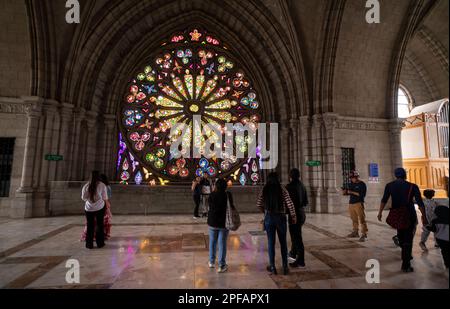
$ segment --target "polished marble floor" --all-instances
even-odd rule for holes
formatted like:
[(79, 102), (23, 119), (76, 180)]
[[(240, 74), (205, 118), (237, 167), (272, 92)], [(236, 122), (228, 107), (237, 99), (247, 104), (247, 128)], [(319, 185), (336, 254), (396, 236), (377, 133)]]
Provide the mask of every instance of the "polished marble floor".
[[(351, 223), (346, 214), (307, 214), (307, 222), (303, 230), (307, 268), (292, 270), (288, 276), (270, 275), (265, 270), (267, 263), (267, 244), (265, 235), (259, 231), (260, 214), (242, 214), (243, 225), (239, 230), (230, 234), (227, 261), (230, 269), (227, 273), (219, 274), (207, 267), (208, 253), (208, 241), (206, 219), (197, 220), (183, 215), (113, 216), (112, 237), (104, 248), (89, 250), (79, 241), (85, 218), (76, 216), (17, 220), (0, 217), (0, 287), (5, 288), (245, 288), (259, 289), (294, 288), (340, 288), (347, 289), (370, 288), (449, 288), (448, 270), (445, 270), (439, 250), (434, 248), (433, 239), (428, 240), (429, 252), (423, 253), (418, 246), (420, 227), (415, 238), (413, 265), (416, 271), (408, 274), (400, 272), (400, 251), (391, 241), (394, 231), (385, 224), (376, 221), (376, 212), (368, 212), (369, 240), (363, 243), (345, 238), (351, 228)], [(80, 264), (80, 283), (66, 283), (66, 261), (75, 258)], [(366, 283), (367, 259), (377, 259), (380, 264), (380, 283)], [(277, 264), (280, 269), (280, 256), (277, 250)]]

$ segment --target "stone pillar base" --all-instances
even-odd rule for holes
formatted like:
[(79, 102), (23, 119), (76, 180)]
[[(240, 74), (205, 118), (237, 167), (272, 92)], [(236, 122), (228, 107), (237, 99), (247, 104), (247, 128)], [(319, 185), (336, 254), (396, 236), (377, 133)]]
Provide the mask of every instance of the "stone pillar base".
[(329, 189), (327, 190), (324, 189), (320, 190), (311, 190), (311, 200), (312, 202), (310, 208), (310, 212), (317, 213), (339, 213), (343, 211), (343, 206), (341, 197), (337, 190)]
[(341, 198), (341, 194), (340, 194), (335, 190), (329, 190), (329, 191), (325, 193), (326, 197), (327, 209), (327, 213), (339, 213), (343, 211), (343, 206), (347, 206), (342, 204)]
[(47, 196), (47, 190), (38, 190), (34, 195), (34, 202), (32, 214), (33, 217), (45, 217), (50, 216), (49, 209), (48, 204), (49, 206), (49, 202)]
[(33, 209), (34, 193), (32, 189), (23, 188), (19, 188), (16, 192), (16, 196), (12, 203), (9, 214), (11, 218), (28, 218), (32, 217), (33, 213)]

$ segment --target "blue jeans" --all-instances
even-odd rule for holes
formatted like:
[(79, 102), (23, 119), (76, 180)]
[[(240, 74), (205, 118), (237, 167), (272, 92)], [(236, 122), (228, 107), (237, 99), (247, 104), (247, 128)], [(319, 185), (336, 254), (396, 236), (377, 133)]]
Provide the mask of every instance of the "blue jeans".
[(219, 244), (219, 267), (222, 267), (226, 265), (227, 242), (227, 239), (229, 231), (224, 228), (219, 228), (209, 227), (209, 261), (214, 264), (216, 259), (217, 243)]
[(287, 256), (288, 253), (286, 236), (287, 232), (287, 219), (285, 214), (271, 214), (267, 213), (264, 220), (265, 228), (267, 234), (268, 240), (269, 265), (275, 267), (275, 250), (276, 234), (278, 234), (278, 240), (279, 238), (282, 259), (283, 267), (287, 267), (288, 263)]

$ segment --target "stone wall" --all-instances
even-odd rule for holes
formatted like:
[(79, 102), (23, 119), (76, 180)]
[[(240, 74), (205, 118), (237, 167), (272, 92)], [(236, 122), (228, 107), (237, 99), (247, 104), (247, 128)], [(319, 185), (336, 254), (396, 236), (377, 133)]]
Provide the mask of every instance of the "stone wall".
[(30, 37), (28, 29), (28, 19), (25, 1), (18, 1), (0, 0), (0, 92), (0, 96), (14, 96), (29, 95), (30, 90), (31, 70), (31, 50)]
[[(0, 197), (0, 216), (9, 216), (12, 201), (15, 196), (15, 192), (20, 185), (25, 147), (25, 139), (27, 127), (27, 118), (25, 114), (17, 113), (8, 113), (4, 109), (2, 113), (1, 107), (0, 108), (0, 137), (14, 137), (15, 139), (14, 153), (12, 169), (11, 183), (9, 197)], [(0, 106), (5, 106), (4, 102), (0, 99)]]
[[(137, 186), (133, 185), (123, 186), (125, 185), (116, 184), (112, 186), (112, 196), (111, 201), (113, 214), (192, 214), (194, 205), (191, 191), (189, 185), (179, 186), (156, 186), (152, 187), (144, 185)], [(82, 214), (84, 210), (84, 204), (81, 199), (81, 189), (85, 182), (50, 182), (49, 212), (51, 216), (65, 215)], [(230, 189), (233, 195), (234, 203), (240, 212), (256, 212), (256, 199), (261, 187), (254, 187), (248, 186), (244, 187), (238, 186)]]
[[(385, 185), (394, 179), (392, 174), (393, 168), (391, 161), (391, 153), (390, 136), (386, 122), (379, 120), (376, 122), (368, 119), (362, 123), (355, 120), (348, 120), (342, 123), (336, 131), (335, 151), (336, 155), (336, 178), (337, 188), (341, 187), (343, 183), (341, 159), (342, 161), (341, 148), (354, 148), (356, 170), (360, 173), (361, 180), (367, 184), (366, 209), (378, 209)], [(369, 163), (377, 163), (379, 170), (379, 183), (368, 183), (369, 173)], [(348, 196), (341, 196), (341, 204), (345, 206), (343, 210), (347, 210)], [(344, 123), (356, 125), (353, 129), (346, 129)], [(369, 128), (361, 128), (365, 125), (373, 126)], [(333, 212), (340, 212), (336, 208)], [(331, 207), (337, 207), (335, 204)]]
[[(160, 46), (158, 42), (180, 28), (199, 23), (230, 46), (232, 54), (243, 64), (258, 93), (265, 121), (280, 123), (280, 144), (279, 170), (285, 182), (291, 167), (301, 167), (302, 176), (311, 195), (311, 210), (318, 212), (345, 212), (347, 199), (338, 192), (342, 182), (340, 147), (355, 147), (356, 164), (366, 182), (368, 164), (374, 162), (380, 165), (380, 184), (369, 184), (368, 209), (377, 207), (385, 183), (390, 181), (393, 167), (401, 165), (400, 130), (396, 126), (395, 99), (400, 64), (404, 63), (400, 81), (411, 92), (416, 104), (448, 96), (448, 0), (427, 1), (391, 0), (381, 6), (381, 24), (368, 24), (364, 17), (367, 10), (362, 1), (326, 0), (279, 1), (251, 1), (229, 0), (229, 5), (223, 6), (221, 1), (190, 0), (170, 1), (109, 0), (81, 1), (82, 24), (66, 24), (64, 1), (22, 1), (0, 0), (0, 97), (0, 117), (0, 136), (17, 136), (11, 190), (17, 200), (0, 199), (0, 214), (18, 218), (75, 213), (81, 213), (80, 188), (82, 183), (68, 182), (85, 180), (94, 167), (114, 178), (117, 141), (117, 122), (115, 117), (123, 96), (123, 90), (133, 72)], [(173, 212), (190, 212), (193, 204), (187, 187), (115, 187), (114, 203), (118, 213)], [(253, 208), (256, 188), (236, 188), (236, 194), (244, 210)], [(42, 157), (50, 153), (63, 155), (63, 161), (49, 162)], [(323, 166), (307, 169), (303, 164), (309, 160), (320, 160)], [(17, 102), (3, 104), (2, 100)]]

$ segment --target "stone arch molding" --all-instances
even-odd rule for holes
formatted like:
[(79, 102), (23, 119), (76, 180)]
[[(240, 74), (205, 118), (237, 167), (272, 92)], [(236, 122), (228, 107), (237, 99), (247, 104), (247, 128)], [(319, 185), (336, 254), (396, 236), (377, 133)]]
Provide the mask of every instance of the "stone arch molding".
[[(116, 109), (123, 97), (123, 90), (129, 78), (134, 74), (135, 70), (151, 59), (150, 54), (157, 49), (162, 41), (174, 32), (193, 25), (200, 25), (229, 45), (231, 51), (246, 70), (260, 94), (266, 120), (282, 121), (301, 116), (301, 103), (301, 96), (305, 97), (306, 87), (298, 82), (306, 78), (299, 78), (299, 74), (303, 74), (303, 68), (298, 68), (292, 52), (286, 47), (287, 36), (279, 24), (258, 6), (251, 1), (233, 1), (233, 5), (224, 6), (220, 1), (210, 1), (206, 10), (201, 1), (193, 1), (169, 1), (165, 4), (158, 1), (140, 1), (133, 4), (134, 8), (130, 12), (130, 5), (116, 0), (115, 5), (109, 4), (104, 16), (94, 16), (97, 21), (93, 32), (80, 35), (83, 39), (73, 43), (84, 45), (79, 54), (72, 54), (68, 59), (64, 76), (70, 77), (64, 81), (63, 101), (73, 102), (76, 107), (100, 113), (115, 114)], [(79, 50), (76, 46), (72, 46), (72, 50)]]

